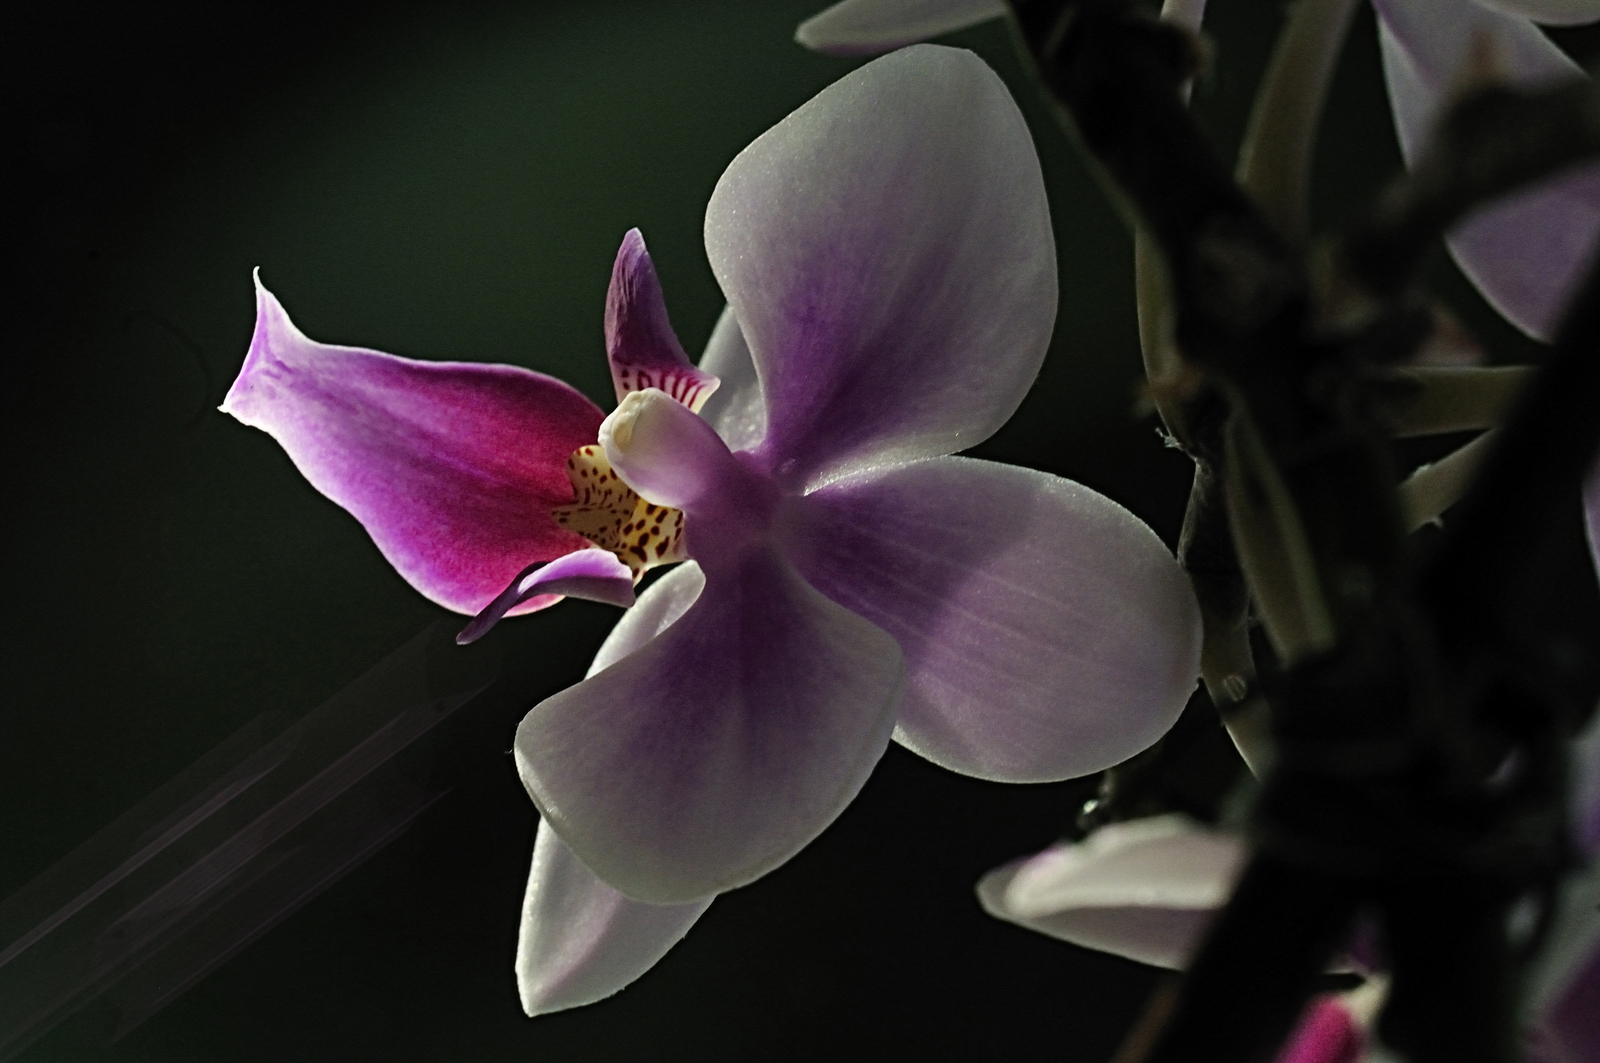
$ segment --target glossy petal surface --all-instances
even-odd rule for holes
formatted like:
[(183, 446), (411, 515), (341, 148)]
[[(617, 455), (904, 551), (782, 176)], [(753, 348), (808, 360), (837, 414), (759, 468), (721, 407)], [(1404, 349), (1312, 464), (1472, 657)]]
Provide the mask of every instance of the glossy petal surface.
[(671, 326), (661, 286), (639, 229), (632, 229), (626, 234), (616, 257), (606, 303), (605, 320), (606, 345), (617, 401), (621, 402), (629, 393), (654, 387), (662, 390), (692, 410), (698, 410), (718, 385), (717, 378), (690, 362)]
[(878, 54), (1005, 15), (1008, 11), (1003, 0), (842, 0), (802, 23), (797, 29), (796, 40), (804, 46), (823, 53), (848, 56)]
[(784, 485), (796, 488), (851, 466), (949, 453), (975, 445), (993, 433), (1017, 407), (1041, 366), (1056, 312), (1056, 269), (1047, 203), (1031, 137), (1007, 89), (993, 72), (970, 52), (923, 44), (880, 58), (837, 81), (747, 147), (730, 165), (713, 192), (706, 219), (707, 254), (752, 352), (766, 402), (767, 432), (759, 453)]
[(680, 619), (635, 652), (533, 708), (518, 728), (515, 751), (521, 777), (542, 814), (588, 867), (629, 897), (656, 903), (686, 903), (747, 883), (784, 862), (832, 821), (860, 788), (887, 744), (902, 676), (900, 652), (889, 636), (810, 589), (774, 551), (758, 549), (719, 570)]
[(989, 914), (1062, 940), (1157, 966), (1183, 969), (1216, 909), (1225, 904), (1246, 855), (1244, 845), (1231, 836), (1205, 830), (1179, 816), (1163, 816), (1105, 826), (1080, 843), (1060, 845), (990, 872), (978, 885), (979, 899)]
[(518, 575), (457, 637), (457, 644), (467, 644), (481, 637), (515, 607), (536, 598), (546, 598), (551, 602), (565, 596), (577, 597), (627, 608), (634, 604), (632, 571), (608, 550), (588, 549), (576, 551), (549, 562), (536, 563)]
[(896, 637), (906, 656), (907, 680), (895, 738), (942, 766), (970, 775), (1012, 782), (1062, 779), (1097, 771), (1128, 758), (1160, 737), (1182, 710), (1198, 679), (1200, 619), (1188, 580), (1155, 534), (1127, 510), (1085, 487), (1044, 473), (965, 458), (938, 458), (840, 479), (807, 496), (791, 554), (811, 585)]
[[(1581, 280), (1600, 239), (1600, 167), (1591, 165), (1501, 200), (1469, 217), (1449, 235), (1449, 246), (1458, 264), (1494, 307), (1525, 332), (1549, 339), (1572, 292)], [(1386, 80), (1403, 153), (1409, 164), (1421, 154), (1439, 112), (1472, 74), (1472, 64), (1486, 57), (1495, 76), (1519, 86), (1539, 86), (1581, 76), (1580, 69), (1527, 19), (1501, 14), (1465, 0), (1375, 0)]]
[(629, 900), (590, 873), (543, 821), (537, 833), (530, 876), (523, 905), (515, 965), (518, 987), (525, 1013), (532, 1016), (592, 1003), (614, 994), (644, 974), (678, 942), (711, 903), (710, 898), (689, 904), (660, 906)]
[[(246, 360), (221, 408), (245, 424), (264, 429), (278, 441), (310, 484), (360, 520), (384, 556), (413, 587), (438, 604), (469, 615), (483, 609), (525, 566), (587, 547), (587, 541), (558, 527), (548, 511), (573, 497), (564, 466), (573, 449), (593, 441), (604, 414), (576, 390), (553, 378), (511, 366), (413, 361), (369, 350), (325, 345), (309, 340), (295, 327), (277, 299), (258, 283), (256, 328)], [(552, 600), (535, 598), (512, 610), (526, 613)]]
[(760, 384), (751, 354), (731, 308), (726, 308), (718, 320), (700, 362), (701, 368), (721, 378), (721, 385), (704, 404), (700, 413), (716, 430), (731, 450), (737, 451), (751, 449), (760, 443), (766, 433), (766, 412)]

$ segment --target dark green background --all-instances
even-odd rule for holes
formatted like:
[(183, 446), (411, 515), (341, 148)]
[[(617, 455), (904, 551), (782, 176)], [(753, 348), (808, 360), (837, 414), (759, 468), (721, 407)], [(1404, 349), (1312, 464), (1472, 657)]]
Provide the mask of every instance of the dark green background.
[[(609, 407), (600, 318), (612, 254), (630, 225), (645, 231), (685, 347), (699, 349), (722, 305), (701, 246), (702, 207), (723, 166), (744, 144), (854, 65), (809, 54), (790, 42), (794, 25), (826, 0), (397, 4), (375, 7), (229, 3), (159, 4), (141, 11), (58, 3), (6, 15), (7, 250), (16, 270), (8, 292), (3, 389), (6, 608), (0, 615), (0, 899), (260, 712), (305, 713), (441, 614), (394, 576), (355, 521), (308, 488), (271, 439), (214, 411), (250, 338), (254, 265), (310, 336), (421, 357), (518, 363), (566, 378)], [(455, 788), (395, 843), (116, 1045), (93, 1008), (36, 1045), (26, 1060), (545, 1060), (990, 1059), (1040, 1052), (1060, 1061), (1106, 1059), (1152, 983), (1144, 968), (1039, 938), (982, 916), (970, 891), (982, 871), (1055, 838), (1093, 783), (1010, 788), (954, 777), (894, 747), (860, 799), (821, 839), (778, 873), (721, 900), (659, 968), (610, 1003), (531, 1021), (519, 1013), (510, 967), (535, 818), (506, 754), (517, 719), (531, 702), (578, 679), (615, 615), (604, 607), (575, 602), (500, 629), (506, 682), (429, 740), (433, 780)], [(1113, 495), (1173, 539), (1187, 486), (1187, 463), (1133, 413), (1138, 371), (1129, 238), (1022, 75), (1001, 25), (961, 33), (1011, 84), (1034, 128), (1050, 189), (1061, 264), (1062, 305), (1050, 362), (1020, 414), (980, 455), (1049, 469)], [(1321, 218), (1341, 217), (1398, 166), (1377, 73), (1372, 17), (1362, 14), (1337, 87), (1316, 200)], [(1196, 103), (1220, 146), (1231, 153), (1280, 8), (1263, 0), (1216, 0), (1212, 22), (1217, 62)], [(1470, 304), (1468, 319), (1517, 347)]]

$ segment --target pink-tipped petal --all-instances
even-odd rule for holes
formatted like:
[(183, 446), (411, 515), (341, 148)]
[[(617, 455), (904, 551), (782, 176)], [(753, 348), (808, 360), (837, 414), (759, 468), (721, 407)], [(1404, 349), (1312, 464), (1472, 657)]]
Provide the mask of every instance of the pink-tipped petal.
[(626, 234), (616, 257), (605, 307), (605, 333), (608, 358), (617, 399), (620, 403), (629, 393), (657, 387), (696, 412), (718, 386), (718, 378), (690, 363), (670, 323), (662, 289), (640, 231), (636, 227)]
[(1340, 997), (1322, 994), (1309, 1003), (1292, 1033), (1276, 1058), (1274, 1063), (1358, 1063), (1363, 1058), (1367, 1045), (1366, 1031)]
[[(242, 422), (272, 434), (312, 486), (353, 514), (402, 576), (429, 599), (455, 611), (472, 614), (482, 609), (530, 562), (552, 559), (589, 546), (586, 540), (557, 526), (549, 511), (574, 497), (564, 466), (573, 449), (593, 442), (604, 414), (576, 390), (553, 378), (512, 366), (413, 361), (369, 350), (325, 345), (309, 340), (295, 327), (277, 299), (257, 282), (257, 325), (245, 362), (221, 408)], [(545, 603), (533, 598), (512, 611), (527, 612)]]
[(1595, 0), (1476, 0), (1480, 5), (1505, 15), (1529, 19), (1540, 24), (1560, 26), (1580, 25), (1600, 20), (1600, 3)]
[(702, 417), (713, 426), (732, 451), (749, 450), (760, 443), (766, 433), (766, 413), (760, 384), (751, 354), (731, 308), (726, 308), (718, 320), (700, 362), (701, 368), (717, 376), (722, 384), (699, 411)]
[[(1474, 80), (1488, 76), (1521, 87), (1538, 87), (1582, 76), (1578, 67), (1528, 19), (1502, 14), (1466, 0), (1375, 0), (1384, 68), (1401, 148), (1408, 163), (1414, 163), (1426, 146), (1434, 124), (1445, 106)], [(1542, 340), (1551, 337), (1569, 298), (1586, 271), (1600, 239), (1600, 166), (1589, 165), (1499, 200), (1470, 216), (1450, 233), (1447, 244), (1460, 267), (1493, 306), (1521, 329)]]
[(1155, 534), (1128, 510), (1079, 484), (1036, 471), (964, 458), (941, 458), (864, 473), (831, 483), (806, 496), (790, 537), (794, 563), (813, 586), (895, 637), (906, 656), (907, 680), (895, 739), (944, 767), (973, 776), (1011, 782), (1056, 780), (1103, 770), (1153, 743), (1174, 722), (1197, 683), (1201, 624), (1189, 581)]
[(1169, 815), (1108, 825), (1077, 844), (1063, 844), (989, 872), (977, 885), (980, 902), (991, 915), (1068, 942), (1161, 967), (1183, 970), (1216, 910), (1226, 903), (1247, 854), (1243, 844), (1232, 836), (1208, 830), (1180, 816)]
[(768, 429), (758, 454), (787, 487), (813, 483), (851, 467), (951, 453), (980, 443), (1009, 418), (1039, 372), (1058, 305), (1055, 256), (1044, 186), (1028, 128), (1001, 79), (971, 52), (921, 44), (874, 60), (830, 86), (747, 147), (730, 165), (713, 192), (705, 223), (708, 256), (752, 352), (764, 395)]
[(467, 644), (480, 638), (516, 606), (536, 598), (546, 598), (537, 607), (550, 604), (562, 597), (575, 597), (627, 608), (635, 603), (631, 570), (609, 551), (598, 549), (578, 550), (550, 562), (539, 562), (528, 567), (457, 635), (457, 644)]
[(1004, 0), (842, 0), (800, 24), (796, 32), (796, 42), (815, 51), (842, 56), (874, 55), (1003, 16), (1008, 12)]
[(523, 905), (515, 968), (522, 1007), (530, 1017), (588, 1004), (607, 998), (643, 975), (679, 941), (711, 903), (710, 898), (688, 904), (657, 906), (628, 899), (591, 874), (543, 821), (537, 831), (530, 876)]
[(587, 867), (628, 897), (659, 904), (684, 904), (745, 884), (784, 862), (830, 823), (859, 790), (888, 743), (902, 672), (900, 654), (891, 637), (810, 589), (774, 551), (759, 548), (712, 574), (695, 603), (656, 638), (583, 682), (542, 702), (527, 715), (517, 731), (515, 751), (519, 773), (540, 811)]

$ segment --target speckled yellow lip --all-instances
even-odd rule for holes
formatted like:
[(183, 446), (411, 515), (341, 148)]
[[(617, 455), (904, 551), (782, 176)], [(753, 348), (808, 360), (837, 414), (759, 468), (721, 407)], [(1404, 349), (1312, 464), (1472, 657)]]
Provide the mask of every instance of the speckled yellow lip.
[(631, 569), (636, 582), (650, 567), (687, 560), (683, 545), (684, 512), (648, 502), (626, 485), (612, 468), (603, 448), (597, 443), (574, 450), (567, 463), (567, 472), (575, 493), (575, 503), (551, 511), (558, 524), (610, 552)]

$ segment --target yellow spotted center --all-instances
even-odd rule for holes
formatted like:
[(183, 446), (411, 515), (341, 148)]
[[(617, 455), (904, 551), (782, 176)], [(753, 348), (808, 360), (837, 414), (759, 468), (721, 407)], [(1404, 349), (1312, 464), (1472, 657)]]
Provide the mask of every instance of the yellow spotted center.
[(650, 566), (688, 560), (682, 546), (684, 515), (682, 511), (649, 503), (627, 486), (613, 470), (600, 444), (581, 447), (568, 458), (567, 472), (575, 493), (575, 503), (551, 511), (559, 525), (580, 535), (601, 548), (610, 551), (631, 568), (636, 582)]

